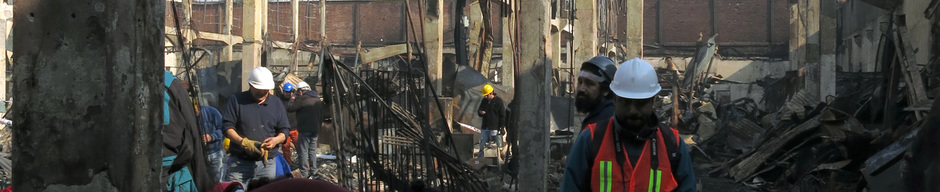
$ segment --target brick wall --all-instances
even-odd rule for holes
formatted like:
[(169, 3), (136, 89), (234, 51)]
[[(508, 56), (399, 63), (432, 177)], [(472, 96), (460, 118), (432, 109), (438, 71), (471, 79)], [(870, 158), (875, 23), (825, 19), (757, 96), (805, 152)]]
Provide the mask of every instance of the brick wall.
[[(788, 42), (789, 28), (789, 19), (788, 2), (781, 0), (714, 0), (714, 6), (710, 0), (644, 0), (644, 43), (651, 44), (661, 43), (665, 45), (690, 45), (697, 41), (700, 33), (706, 38), (712, 35), (713, 31), (719, 34), (717, 39), (719, 44), (740, 45), (769, 44), (784, 44)], [(657, 20), (661, 20), (661, 34), (657, 34)], [(714, 9), (716, 24), (712, 24), (712, 6)], [(657, 9), (661, 9), (661, 15), (657, 15)], [(767, 26), (769, 21), (772, 26)], [(768, 31), (771, 31), (769, 39)]]
[[(715, 30), (719, 35), (717, 43), (727, 45), (779, 45), (788, 43), (789, 29), (789, 2), (782, 0), (714, 0), (714, 7), (711, 0), (644, 0), (644, 43), (671, 46), (691, 46), (698, 40), (700, 32), (707, 39)], [(406, 9), (403, 1), (332, 1), (327, 3), (327, 35), (333, 43), (355, 45), (359, 40), (365, 45), (384, 45), (404, 42), (408, 38), (413, 38), (409, 32), (412, 28), (407, 21)], [(282, 41), (290, 41), (290, 4), (286, 2), (275, 3), (269, 3), (268, 32), (273, 40)], [(300, 18), (299, 24), (300, 40), (319, 40), (319, 1), (301, 1), (299, 10)], [(193, 18), (199, 31), (218, 32), (224, 15), (222, 3), (205, 5), (194, 5)], [(453, 43), (453, 23), (454, 1), (445, 1), (444, 8), (441, 18), (445, 28), (443, 38), (445, 43)], [(242, 8), (241, 3), (235, 3), (233, 34), (240, 35)], [(411, 4), (413, 23), (419, 25), (413, 28), (420, 30), (419, 7), (416, 0)], [(494, 1), (493, 10), (492, 27), (502, 28), (498, 5)], [(502, 40), (502, 30), (493, 30), (496, 44)], [(712, 24), (712, 6), (714, 8), (716, 24)], [(173, 17), (168, 4), (167, 15), (169, 19)], [(172, 20), (168, 19), (167, 26), (173, 26)], [(657, 27), (657, 22), (661, 20), (661, 31)], [(617, 26), (619, 34), (624, 30), (621, 26)], [(417, 33), (417, 39), (423, 38), (421, 33)], [(662, 13), (657, 15), (657, 9)]]

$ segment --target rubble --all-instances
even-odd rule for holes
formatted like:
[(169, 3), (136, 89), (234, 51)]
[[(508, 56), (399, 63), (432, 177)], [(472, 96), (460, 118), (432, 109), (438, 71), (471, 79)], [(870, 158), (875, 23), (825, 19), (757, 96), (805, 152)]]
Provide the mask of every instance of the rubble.
[(744, 159), (739, 162), (729, 170), (729, 172), (735, 180), (740, 181), (750, 178), (755, 171), (773, 154), (781, 150), (782, 147), (798, 136), (806, 132), (811, 130), (819, 125), (818, 117), (816, 118), (812, 118), (799, 126), (793, 128), (786, 132), (780, 137), (768, 141), (762, 144), (755, 150), (750, 155), (746, 155)]
[[(688, 71), (677, 71), (667, 58), (669, 68), (660, 70), (664, 73), (661, 82), (667, 94), (656, 107), (659, 116), (676, 126), (689, 146), (702, 185), (699, 189), (716, 189), (715, 185), (733, 183), (737, 187), (724, 186), (716, 188), (781, 191), (819, 191), (898, 190), (907, 183), (919, 181), (897, 177), (902, 175), (921, 174), (920, 169), (929, 169), (931, 163), (911, 157), (916, 137), (923, 134), (921, 129), (928, 126), (927, 105), (934, 104), (921, 88), (925, 86), (912, 71), (920, 71), (906, 61), (883, 64), (903, 71), (889, 77), (895, 79), (885, 84), (886, 73), (858, 73), (838, 72), (836, 95), (823, 98), (824, 102), (802, 87), (803, 79), (799, 72), (791, 71), (781, 78), (765, 78), (756, 83), (764, 89), (764, 97), (759, 102), (747, 97), (731, 101), (726, 97), (716, 98), (714, 91), (708, 90), (710, 84), (739, 82), (721, 80), (720, 74), (708, 74), (709, 63), (693, 59)], [(910, 170), (911, 162), (920, 161), (921, 168)], [(894, 37), (903, 39), (906, 34), (895, 31)], [(909, 48), (905, 43), (896, 43), (898, 47)], [(899, 55), (911, 54), (899, 48)], [(889, 85), (894, 81), (900, 85)]]
[(764, 130), (761, 126), (747, 119), (740, 119), (736, 121), (729, 122), (730, 133), (727, 138), (727, 142), (729, 147), (736, 150), (743, 151), (749, 151), (753, 149), (760, 141), (760, 137)]
[[(881, 129), (877, 126), (867, 126), (855, 116), (870, 116), (862, 111), (878, 104), (870, 102), (854, 103), (840, 101), (848, 98), (836, 97), (830, 98), (828, 103), (815, 103), (806, 97), (806, 93), (800, 91), (795, 93), (773, 113), (767, 113), (759, 109), (753, 100), (741, 99), (726, 103), (714, 103), (717, 107), (716, 126), (703, 126), (702, 120), (710, 120), (712, 115), (699, 108), (692, 113), (681, 111), (682, 115), (696, 115), (691, 118), (684, 116), (678, 119), (694, 119), (698, 122), (688, 124), (696, 127), (685, 127), (691, 138), (699, 138), (692, 142), (693, 157), (697, 168), (710, 170), (698, 176), (710, 181), (713, 177), (728, 178), (733, 182), (752, 190), (790, 190), (853, 191), (867, 188), (871, 190), (882, 189), (897, 189), (902, 181), (897, 175), (905, 174), (903, 169), (909, 162), (898, 160), (909, 151), (915, 136), (926, 121), (918, 120), (908, 124), (901, 124), (891, 129)], [(908, 120), (916, 120), (913, 113), (898, 114)], [(876, 89), (871, 85), (865, 84), (862, 89)], [(858, 91), (850, 91), (850, 95), (859, 95)], [(705, 96), (694, 100), (711, 100)], [(883, 175), (895, 175), (893, 179)], [(659, 109), (668, 109), (667, 105)], [(863, 84), (849, 84), (855, 86)]]

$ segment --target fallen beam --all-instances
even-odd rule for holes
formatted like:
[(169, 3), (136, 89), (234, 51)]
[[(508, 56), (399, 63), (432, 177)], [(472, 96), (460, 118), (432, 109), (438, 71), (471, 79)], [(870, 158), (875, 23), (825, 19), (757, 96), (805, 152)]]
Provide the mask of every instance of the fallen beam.
[[(243, 41), (243, 38), (239, 36), (229, 35), (216, 33), (206, 32), (198, 32), (198, 39), (214, 41), (222, 42), (228, 45), (232, 45), (244, 42)], [(164, 33), (169, 36), (173, 36), (177, 35), (177, 31), (175, 27), (165, 26)], [(183, 29), (184, 36), (188, 38), (197, 36), (195, 31), (191, 29)]]
[(729, 173), (735, 181), (740, 182), (748, 177), (768, 159), (772, 155), (779, 151), (782, 147), (801, 134), (814, 129), (820, 125), (819, 116), (816, 116), (806, 121), (798, 126), (792, 128), (780, 136), (762, 144), (756, 149), (754, 153), (749, 156), (738, 163), (729, 170)]
[(915, 138), (921, 129), (919, 128), (912, 131), (897, 141), (889, 145), (877, 153), (868, 158), (864, 163), (863, 173), (867, 175), (876, 175), (889, 166), (885, 165), (892, 165), (903, 154), (909, 149)]
[(362, 63), (369, 63), (391, 57), (407, 53), (408, 49), (407, 44), (394, 44), (396, 45), (391, 45), (363, 50), (359, 51)]

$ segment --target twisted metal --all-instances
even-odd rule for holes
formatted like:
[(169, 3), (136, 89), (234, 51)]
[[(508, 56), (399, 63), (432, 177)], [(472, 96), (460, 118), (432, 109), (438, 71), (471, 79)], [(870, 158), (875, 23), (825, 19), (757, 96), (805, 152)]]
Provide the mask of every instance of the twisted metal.
[(423, 72), (404, 71), (362, 71), (358, 74), (347, 66), (330, 58), (324, 58), (323, 85), (324, 97), (332, 112), (339, 158), (340, 184), (347, 188), (359, 191), (415, 191), (421, 189), (435, 189), (439, 191), (487, 191), (486, 183), (466, 164), (454, 156), (453, 147), (439, 140), (444, 133), (437, 133), (432, 130), (425, 115), (418, 116), (414, 114), (428, 114), (427, 105), (428, 101)]

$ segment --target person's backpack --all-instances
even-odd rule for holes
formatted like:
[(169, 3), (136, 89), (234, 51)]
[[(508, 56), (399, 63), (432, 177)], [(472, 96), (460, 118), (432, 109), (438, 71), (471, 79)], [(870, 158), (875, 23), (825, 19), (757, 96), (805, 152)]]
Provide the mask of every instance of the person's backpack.
[[(679, 139), (677, 134), (666, 124), (659, 124), (658, 129), (663, 135), (664, 141), (666, 145), (666, 150), (670, 163), (672, 171), (675, 172), (677, 169), (679, 157), (678, 158)], [(589, 167), (593, 166), (594, 159), (599, 152), (604, 135), (610, 121), (601, 121), (594, 124), (593, 135), (591, 138), (591, 145), (589, 149)], [(617, 133), (611, 132), (615, 134)]]

